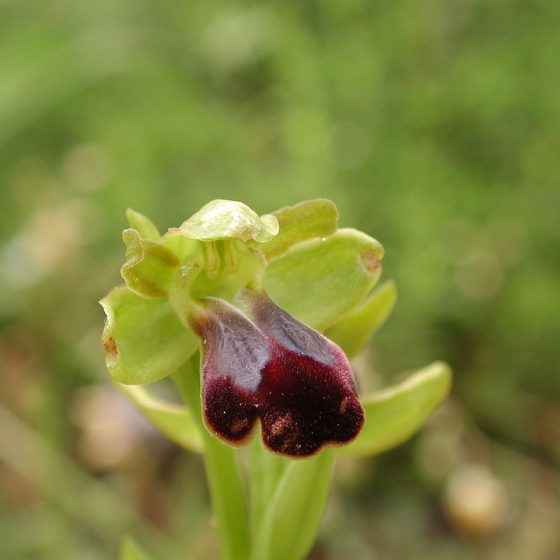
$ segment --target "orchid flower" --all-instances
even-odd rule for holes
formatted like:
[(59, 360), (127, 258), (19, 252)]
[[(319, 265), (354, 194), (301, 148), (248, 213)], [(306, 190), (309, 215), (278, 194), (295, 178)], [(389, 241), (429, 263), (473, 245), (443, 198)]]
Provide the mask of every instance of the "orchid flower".
[[(213, 200), (179, 226), (162, 235), (148, 218), (131, 210), (126, 213), (131, 227), (123, 232), (127, 258), (121, 270), (125, 284), (112, 290), (101, 302), (107, 317), (102, 339), (108, 370), (117, 386), (157, 428), (184, 448), (204, 455), (224, 560), (302, 560), (311, 546), (327, 500), (336, 455), (364, 456), (379, 453), (410, 437), (448, 393), (451, 375), (447, 366), (439, 362), (421, 370), (398, 386), (360, 397), (350, 360), (362, 351), (393, 308), (396, 291), (391, 281), (374, 290), (380, 274), (384, 248), (374, 239), (354, 229), (339, 229), (337, 208), (328, 200), (316, 199), (260, 216), (242, 202)], [(146, 385), (170, 376), (186, 403), (181, 406), (156, 399)], [(240, 477), (235, 448), (252, 442), (249, 478)]]

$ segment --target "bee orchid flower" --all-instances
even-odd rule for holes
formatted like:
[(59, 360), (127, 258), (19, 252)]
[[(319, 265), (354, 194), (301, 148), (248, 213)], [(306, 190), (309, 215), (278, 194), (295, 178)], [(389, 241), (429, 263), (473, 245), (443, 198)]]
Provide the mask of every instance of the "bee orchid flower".
[[(359, 398), (350, 362), (366, 347), (372, 335), (388, 316), (396, 299), (395, 285), (390, 281), (373, 290), (380, 275), (384, 249), (378, 241), (354, 228), (339, 228), (337, 206), (325, 199), (314, 199), (261, 215), (239, 201), (215, 200), (163, 235), (147, 217), (128, 209), (129, 226), (123, 233), (126, 259), (120, 271), (124, 282), (100, 301), (107, 316), (102, 338), (108, 370), (116, 385), (158, 429), (182, 447), (203, 456), (223, 560), (302, 560), (309, 552), (325, 508), (337, 455), (370, 456), (384, 451), (410, 438), (447, 394), (451, 380), (449, 368), (438, 361), (395, 386)], [(161, 400), (149, 384), (171, 378), (183, 403)], [(234, 448), (253, 438), (249, 461), (240, 463)]]
[(203, 410), (206, 424), (217, 436), (231, 444), (242, 444), (250, 437), (258, 419), (261, 425), (263, 442), (271, 451), (293, 457), (311, 456), (325, 446), (345, 444), (355, 438), (364, 423), (364, 413), (358, 398), (355, 381), (348, 359), (339, 347), (320, 333), (300, 322), (277, 305), (263, 292), (246, 288), (238, 298), (239, 308), (220, 299), (208, 297), (200, 303), (192, 317), (192, 327), (203, 341), (204, 357), (202, 371)]

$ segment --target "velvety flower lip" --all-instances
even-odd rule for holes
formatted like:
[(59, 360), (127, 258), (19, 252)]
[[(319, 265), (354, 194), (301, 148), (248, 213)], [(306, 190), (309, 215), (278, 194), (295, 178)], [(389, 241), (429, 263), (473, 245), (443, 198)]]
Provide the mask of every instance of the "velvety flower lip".
[(346, 444), (359, 433), (364, 421), (364, 413), (358, 398), (354, 379), (348, 360), (340, 348), (321, 334), (300, 322), (278, 306), (264, 293), (246, 289), (241, 295), (240, 304), (246, 314), (233, 305), (216, 298), (205, 298), (191, 318), (193, 328), (203, 341), (204, 361), (202, 370), (203, 408), (206, 423), (215, 434), (231, 444), (242, 444), (251, 434), (258, 419), (261, 423), (263, 441), (272, 451), (292, 457), (305, 457), (315, 453), (325, 446)]

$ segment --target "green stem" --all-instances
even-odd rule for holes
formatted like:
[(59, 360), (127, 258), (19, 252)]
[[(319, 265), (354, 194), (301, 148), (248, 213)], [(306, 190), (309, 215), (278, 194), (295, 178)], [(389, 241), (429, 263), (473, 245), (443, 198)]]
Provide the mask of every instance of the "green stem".
[(174, 377), (181, 393), (189, 405), (200, 426), (203, 435), (205, 464), (217, 529), (221, 544), (221, 553), (223, 560), (248, 560), (250, 552), (250, 540), (245, 496), (240, 472), (233, 450), (220, 442), (209, 433), (202, 420), (198, 353), (176, 372)]
[(259, 523), (259, 531), (255, 534), (254, 549), (256, 553), (252, 560), (303, 560), (314, 542), (327, 501), (333, 475), (335, 452), (330, 448), (311, 458), (295, 460), (289, 462), (278, 481), (274, 492), (268, 504), (263, 518)]

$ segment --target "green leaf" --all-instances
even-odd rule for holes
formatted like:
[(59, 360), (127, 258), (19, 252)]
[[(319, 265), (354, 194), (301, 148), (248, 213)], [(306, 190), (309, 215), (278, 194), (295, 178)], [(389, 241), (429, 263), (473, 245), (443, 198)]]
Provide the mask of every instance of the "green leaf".
[(102, 338), (106, 353), (106, 361), (110, 374), (116, 381), (126, 384), (143, 384), (155, 381), (170, 374), (198, 349), (198, 340), (196, 335), (182, 325), (167, 300), (150, 300), (142, 298), (126, 287), (122, 286), (114, 289), (100, 302), (107, 316)]
[(255, 536), (252, 560), (300, 560), (304, 558), (312, 545), (326, 505), (332, 478), (335, 456), (333, 450), (326, 450), (310, 459), (291, 461), (284, 471), (268, 507), (260, 529)]
[(358, 355), (365, 347), (377, 329), (383, 324), (390, 314), (396, 300), (396, 288), (394, 282), (390, 281), (380, 286), (369, 298), (346, 314), (332, 326), (325, 331), (325, 335), (339, 345), (347, 355), (351, 359)]
[(150, 219), (140, 213), (128, 208), (126, 211), (126, 216), (129, 222), (130, 227), (138, 231), (142, 237), (154, 241), (158, 241), (161, 237), (161, 236), (157, 228)]
[(338, 223), (338, 212), (334, 203), (326, 199), (314, 199), (283, 208), (273, 213), (279, 224), (279, 234), (262, 246), (261, 250), (269, 260), (275, 258), (284, 253), (292, 246), (305, 240), (328, 236), (336, 231)]
[(122, 546), (120, 555), (118, 560), (148, 560), (148, 558), (136, 542), (131, 537), (127, 537), (124, 541)]
[(203, 449), (203, 442), (200, 430), (189, 409), (182, 406), (165, 402), (155, 398), (145, 387), (126, 385), (116, 383), (118, 389), (128, 397), (139, 411), (162, 433), (177, 444), (190, 451), (201, 453)]
[(264, 278), (264, 288), (277, 304), (303, 322), (319, 330), (327, 328), (364, 299), (379, 277), (381, 270), (380, 261), (383, 256), (383, 248), (376, 240), (354, 229), (341, 229), (327, 238), (310, 240), (296, 245), (283, 255), (269, 263)]
[(268, 241), (278, 233), (278, 221), (273, 215), (264, 215), (260, 217), (250, 208), (241, 202), (226, 200), (213, 200), (183, 223), (178, 229), (189, 238), (204, 241), (211, 241), (223, 239), (237, 239), (243, 242), (254, 240), (262, 243)]
[(170, 286), (180, 265), (180, 261), (175, 254), (160, 243), (142, 238), (139, 232), (134, 229), (125, 229), (123, 233), (123, 240), (126, 246), (126, 262), (121, 268), (121, 275), (130, 289), (141, 296), (149, 298), (161, 298), (166, 297)]
[(395, 386), (366, 397), (362, 401), (366, 415), (366, 422), (361, 432), (353, 443), (338, 450), (342, 453), (357, 456), (367, 456), (383, 452), (403, 442), (415, 433), (420, 428), (431, 413), (447, 397), (451, 384), (451, 372), (449, 367), (441, 362), (437, 362), (417, 372), (403, 382)]

